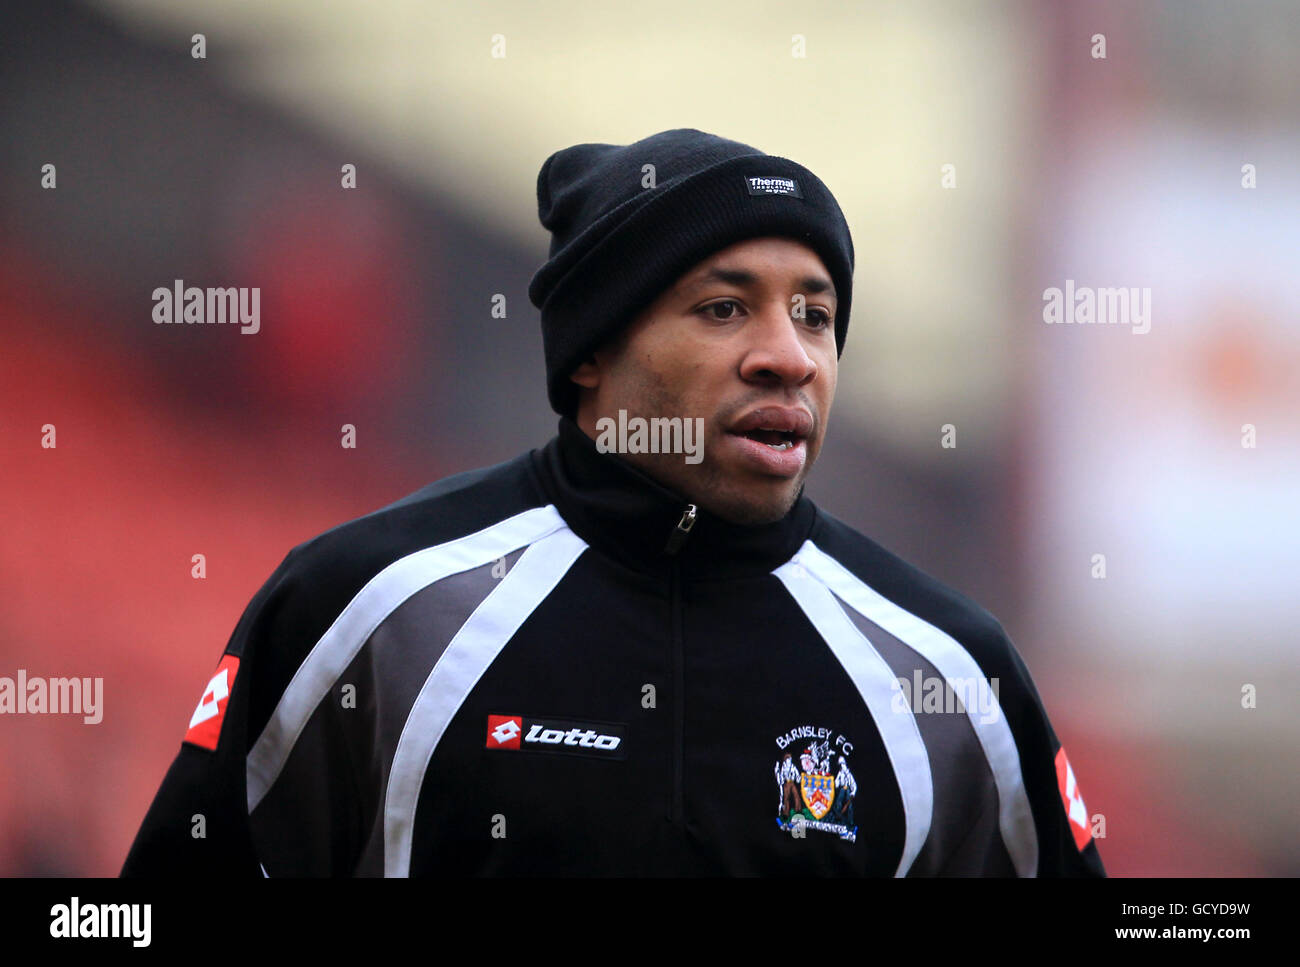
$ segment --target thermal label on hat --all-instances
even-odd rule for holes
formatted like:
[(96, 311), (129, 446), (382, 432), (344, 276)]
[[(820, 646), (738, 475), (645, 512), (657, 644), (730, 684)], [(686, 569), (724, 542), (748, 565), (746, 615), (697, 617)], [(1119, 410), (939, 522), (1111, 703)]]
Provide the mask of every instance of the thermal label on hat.
[(744, 178), (749, 195), (787, 195), (803, 199), (802, 193), (795, 179), (786, 177), (765, 177), (748, 176)]

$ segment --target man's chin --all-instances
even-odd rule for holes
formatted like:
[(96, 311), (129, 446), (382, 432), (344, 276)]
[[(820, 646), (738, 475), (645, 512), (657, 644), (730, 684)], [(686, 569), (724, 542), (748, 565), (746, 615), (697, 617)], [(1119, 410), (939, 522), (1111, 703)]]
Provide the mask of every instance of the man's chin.
[(747, 468), (736, 466), (722, 467), (708, 459), (706, 447), (706, 463), (686, 473), (679, 455), (639, 455), (623, 457), (655, 480), (712, 514), (734, 523), (750, 526), (772, 523), (786, 516), (797, 499), (807, 475), (808, 467), (791, 479), (755, 473)]
[(733, 523), (749, 526), (758, 526), (773, 523), (782, 519), (788, 514), (796, 501), (802, 486), (802, 478), (795, 481), (784, 481), (780, 490), (766, 488), (762, 491), (736, 492), (728, 490), (721, 493), (710, 494), (708, 498), (700, 501), (702, 508)]

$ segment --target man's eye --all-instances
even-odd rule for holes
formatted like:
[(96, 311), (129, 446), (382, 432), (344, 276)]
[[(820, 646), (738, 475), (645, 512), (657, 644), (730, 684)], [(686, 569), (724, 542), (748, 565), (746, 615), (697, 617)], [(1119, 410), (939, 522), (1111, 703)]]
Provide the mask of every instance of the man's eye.
[(807, 316), (809, 323), (817, 328), (824, 328), (830, 325), (832, 318), (828, 313), (820, 309), (808, 310)]
[[(710, 304), (704, 307), (702, 311), (711, 312), (721, 307), (728, 306), (738, 310), (738, 303), (733, 300), (726, 300)], [(721, 315), (714, 315), (713, 318), (720, 320), (726, 320), (734, 317), (735, 312), (727, 312)]]

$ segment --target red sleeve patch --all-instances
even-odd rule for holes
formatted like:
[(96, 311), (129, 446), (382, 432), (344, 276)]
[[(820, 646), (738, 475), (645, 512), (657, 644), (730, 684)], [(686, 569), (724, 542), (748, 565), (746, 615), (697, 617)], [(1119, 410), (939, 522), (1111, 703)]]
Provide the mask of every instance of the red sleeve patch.
[(1059, 790), (1076, 846), (1081, 852), (1092, 838), (1088, 813), (1075, 776), (1063, 746), (1058, 749), (1055, 759), (1055, 765)]
[(208, 683), (201, 699), (193, 714), (183, 741), (210, 750), (216, 750), (230, 694), (239, 665), (239, 657), (227, 654), (223, 656), (215, 673)]

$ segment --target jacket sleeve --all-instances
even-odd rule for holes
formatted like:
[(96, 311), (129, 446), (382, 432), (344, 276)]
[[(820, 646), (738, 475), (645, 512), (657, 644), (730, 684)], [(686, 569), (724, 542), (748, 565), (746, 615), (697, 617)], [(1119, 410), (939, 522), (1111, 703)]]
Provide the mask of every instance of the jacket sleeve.
[(294, 551), (289, 555), (248, 605), (222, 655), (216, 674), (205, 690), (190, 727), (134, 839), (121, 873), (122, 877), (215, 875), (233, 877), (261, 877), (266, 875), (253, 846), (247, 805), (246, 755), (254, 738), (254, 706), (266, 704), (266, 667), (275, 642), (295, 618), (290, 590)]
[(1045, 708), (1025, 664), (1003, 632), (1007, 647), (1012, 694), (1008, 696), (1005, 682), (1000, 698), (1018, 748), (1022, 774), (1034, 819), (1038, 846), (1038, 877), (1104, 877), (1106, 873), (1092, 831), (1092, 813), (1084, 801), (1077, 777), (1050, 722)]

